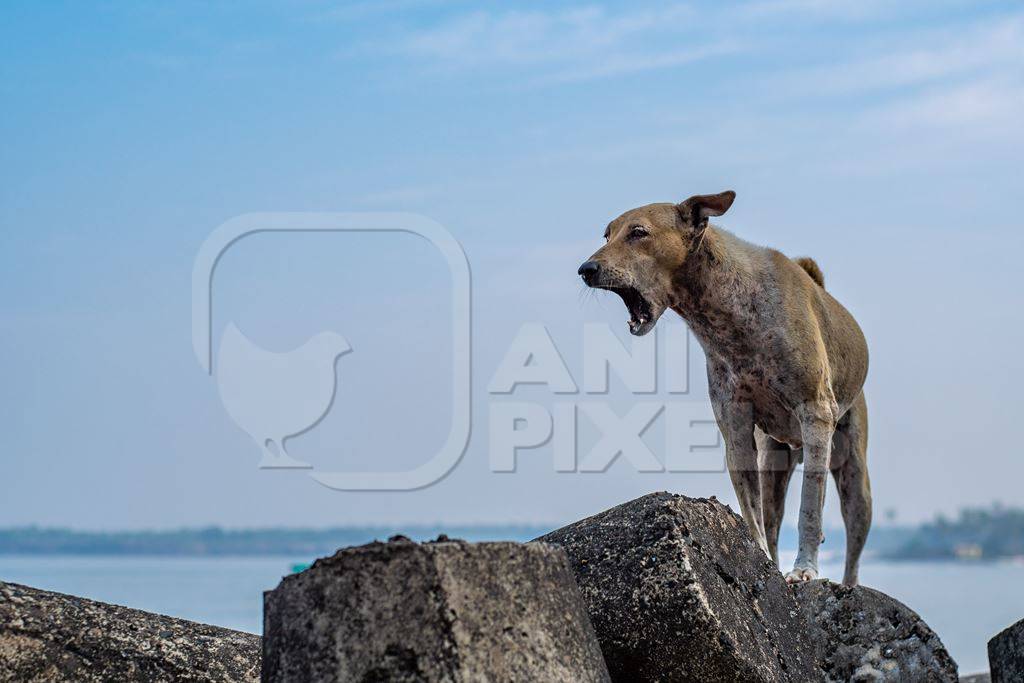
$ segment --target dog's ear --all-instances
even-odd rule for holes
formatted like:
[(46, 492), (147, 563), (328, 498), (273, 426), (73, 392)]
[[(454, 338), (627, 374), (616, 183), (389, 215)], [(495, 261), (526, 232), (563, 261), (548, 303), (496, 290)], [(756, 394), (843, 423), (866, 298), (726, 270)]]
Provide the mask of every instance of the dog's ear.
[(704, 223), (710, 217), (723, 215), (730, 207), (735, 199), (736, 193), (730, 190), (718, 194), (706, 195), (694, 195), (676, 206), (684, 220), (691, 222), (696, 227)]

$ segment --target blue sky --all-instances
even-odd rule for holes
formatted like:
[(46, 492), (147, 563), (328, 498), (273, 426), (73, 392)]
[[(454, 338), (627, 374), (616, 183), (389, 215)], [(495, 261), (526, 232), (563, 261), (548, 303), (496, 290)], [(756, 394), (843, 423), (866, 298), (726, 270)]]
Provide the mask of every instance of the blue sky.
[[(0, 407), (6, 439), (0, 525), (32, 523), (100, 528), (196, 525), (320, 525), (385, 521), (532, 521), (560, 523), (658, 488), (734, 499), (725, 474), (639, 474), (617, 465), (601, 476), (555, 474), (547, 451), (525, 452), (517, 475), (494, 475), (487, 468), (487, 381), (522, 323), (546, 323), (572, 371), (579, 371), (582, 322), (608, 320), (624, 334), (622, 304), (605, 296), (583, 297), (574, 269), (597, 245), (606, 222), (631, 206), (731, 188), (739, 198), (720, 224), (753, 241), (819, 260), (831, 290), (862, 322), (873, 354), (867, 394), (872, 418), (871, 466), (877, 507), (908, 521), (995, 499), (1018, 503), (1024, 462), (1008, 429), (1018, 418), (1022, 380), (1020, 165), (1024, 148), (1024, 10), (1015, 2), (774, 0), (667, 4), (384, 2), (360, 3), (5, 3), (0, 26)], [(453, 474), (432, 488), (410, 493), (340, 493), (320, 487), (303, 474), (258, 471), (252, 443), (225, 415), (216, 388), (191, 355), (190, 269), (200, 244), (222, 221), (249, 211), (353, 211), (413, 211), (440, 222), (463, 243), (473, 269), (475, 429), (466, 457)], [(285, 351), (328, 327), (347, 335), (362, 361), (339, 361), (339, 403), (319, 428), (295, 441), (294, 450), (345, 467), (408, 464), (445, 433), (447, 276), (437, 255), (414, 237), (389, 243), (341, 236), (292, 240), (273, 236), (248, 239), (226, 255), (215, 288), (215, 334), (231, 321), (266, 348)], [(631, 400), (618, 385), (611, 397), (624, 407)], [(522, 399), (551, 403), (553, 397), (527, 392)], [(697, 378), (691, 401), (705, 400)]]

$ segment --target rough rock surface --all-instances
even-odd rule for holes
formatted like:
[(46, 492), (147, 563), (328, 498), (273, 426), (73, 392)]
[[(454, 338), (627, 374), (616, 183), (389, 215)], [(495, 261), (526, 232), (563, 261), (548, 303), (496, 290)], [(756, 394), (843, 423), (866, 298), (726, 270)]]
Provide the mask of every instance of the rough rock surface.
[(992, 683), (1018, 683), (1024, 680), (1024, 620), (1021, 620), (993, 637), (988, 644), (988, 650)]
[(744, 521), (720, 502), (656, 492), (540, 537), (539, 541), (561, 545), (568, 553), (614, 681), (792, 681), (801, 683), (822, 680), (793, 595), (778, 570), (751, 538)]
[(991, 683), (992, 680), (989, 673), (978, 673), (961, 676), (958, 683)]
[(608, 675), (591, 625), (563, 550), (540, 544), (439, 542), (418, 544), (398, 536), (390, 541), (341, 550), (331, 557), (318, 560), (309, 570), (287, 577), (264, 597), (264, 681), (608, 681)]
[(842, 681), (867, 681), (911, 683), (924, 682), (958, 682), (957, 666), (938, 637), (916, 613), (895, 599), (875, 590), (860, 586), (851, 588), (823, 580), (794, 585), (795, 595), (808, 624), (819, 662), (829, 680)]
[(0, 581), (0, 681), (72, 681), (79, 683), (106, 681), (258, 681), (260, 676), (260, 636), (234, 631)]

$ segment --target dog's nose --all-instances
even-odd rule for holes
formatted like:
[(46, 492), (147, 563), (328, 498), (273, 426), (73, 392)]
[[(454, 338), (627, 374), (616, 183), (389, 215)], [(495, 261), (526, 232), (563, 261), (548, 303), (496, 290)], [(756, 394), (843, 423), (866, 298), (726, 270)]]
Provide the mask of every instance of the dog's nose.
[(581, 265), (578, 270), (578, 274), (582, 277), (585, 283), (590, 284), (600, 271), (600, 264), (593, 260), (589, 260)]

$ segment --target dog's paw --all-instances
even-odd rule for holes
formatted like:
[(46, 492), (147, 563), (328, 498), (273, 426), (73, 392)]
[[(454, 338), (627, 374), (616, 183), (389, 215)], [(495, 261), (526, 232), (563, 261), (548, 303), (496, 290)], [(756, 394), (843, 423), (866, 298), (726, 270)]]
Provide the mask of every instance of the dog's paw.
[(785, 574), (785, 581), (789, 584), (801, 583), (817, 579), (818, 573), (815, 568), (794, 568), (793, 570)]

